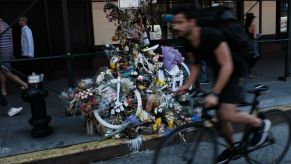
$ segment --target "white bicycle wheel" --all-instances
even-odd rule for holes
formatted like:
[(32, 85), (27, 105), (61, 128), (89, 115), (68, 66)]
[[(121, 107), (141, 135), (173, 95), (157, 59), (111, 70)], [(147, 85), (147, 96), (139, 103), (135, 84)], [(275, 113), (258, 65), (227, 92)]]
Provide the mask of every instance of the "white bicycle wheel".
[[(108, 128), (115, 129), (120, 129), (124, 123), (127, 117), (133, 114), (139, 113), (142, 109), (142, 104), (141, 95), (139, 91), (135, 89), (133, 92), (129, 93), (126, 95), (121, 96), (120, 100), (122, 101), (120, 103), (116, 103), (115, 100), (111, 102), (109, 102), (109, 106), (104, 109), (98, 109), (94, 110), (94, 114), (95, 118), (99, 121), (99, 123)], [(131, 101), (132, 99), (131, 105), (132, 109), (128, 109), (126, 106), (127, 103), (125, 98), (127, 97), (128, 96), (132, 97)], [(115, 113), (111, 112), (115, 109)]]

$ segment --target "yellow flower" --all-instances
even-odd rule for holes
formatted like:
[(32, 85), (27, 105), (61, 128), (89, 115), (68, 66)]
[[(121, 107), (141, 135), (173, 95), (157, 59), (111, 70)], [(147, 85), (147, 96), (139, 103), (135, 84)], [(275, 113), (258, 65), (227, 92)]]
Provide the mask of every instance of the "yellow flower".
[(160, 128), (162, 120), (160, 117), (156, 119), (154, 124), (152, 126), (153, 131), (156, 131)]
[(167, 83), (164, 81), (162, 81), (158, 79), (156, 82), (156, 84), (160, 86), (163, 86)]

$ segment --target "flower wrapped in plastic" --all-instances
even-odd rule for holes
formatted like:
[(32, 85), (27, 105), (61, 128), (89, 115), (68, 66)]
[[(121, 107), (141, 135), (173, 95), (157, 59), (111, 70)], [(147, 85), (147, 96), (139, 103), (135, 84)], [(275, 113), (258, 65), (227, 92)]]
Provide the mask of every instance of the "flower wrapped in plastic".
[(168, 71), (171, 71), (174, 66), (183, 62), (183, 58), (181, 54), (178, 50), (173, 48), (173, 47), (164, 46), (160, 47), (162, 48), (163, 62), (163, 63), (165, 67)]

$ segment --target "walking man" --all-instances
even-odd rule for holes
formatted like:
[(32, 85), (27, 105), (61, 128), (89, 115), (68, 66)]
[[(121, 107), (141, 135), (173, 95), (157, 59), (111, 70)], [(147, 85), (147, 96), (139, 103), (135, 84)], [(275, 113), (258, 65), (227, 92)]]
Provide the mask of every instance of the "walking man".
[[(30, 28), (28, 27), (27, 22), (28, 21), (27, 17), (24, 17), (24, 16), (20, 18), (18, 23), (21, 28), (21, 57), (22, 59), (26, 59), (33, 58), (34, 56), (34, 44), (32, 32)], [(25, 74), (32, 74), (30, 73), (34, 71), (30, 69), (33, 67), (32, 66), (31, 62), (27, 61), (26, 60), (22, 66), (22, 68)]]

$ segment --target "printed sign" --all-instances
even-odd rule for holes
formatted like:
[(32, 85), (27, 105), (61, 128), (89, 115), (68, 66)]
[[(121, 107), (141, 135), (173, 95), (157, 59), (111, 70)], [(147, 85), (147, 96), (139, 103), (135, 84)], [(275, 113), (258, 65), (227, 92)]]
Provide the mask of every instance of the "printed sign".
[(281, 17), (280, 26), (280, 32), (287, 32), (287, 19), (288, 21), (287, 16), (284, 17)]
[(138, 8), (139, 6), (139, 0), (119, 0), (119, 8), (123, 9)]

